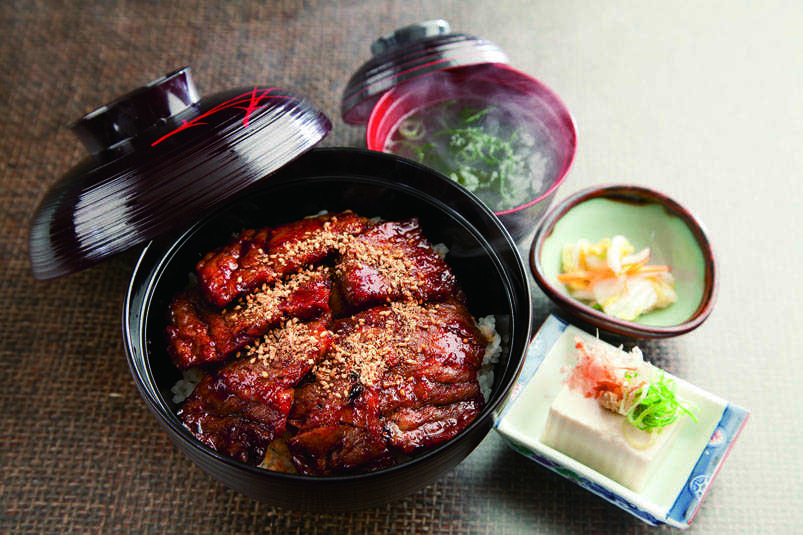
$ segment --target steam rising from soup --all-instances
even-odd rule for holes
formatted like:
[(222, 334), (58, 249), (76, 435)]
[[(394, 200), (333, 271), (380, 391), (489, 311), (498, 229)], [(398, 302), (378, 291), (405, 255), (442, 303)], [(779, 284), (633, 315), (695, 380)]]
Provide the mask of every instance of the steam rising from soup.
[(490, 104), (482, 99), (451, 99), (416, 109), (396, 124), (384, 147), (385, 151), (416, 160), (443, 173), (473, 192), (493, 210), (499, 212), (516, 208), (540, 196), (548, 185), (553, 182), (559, 169), (549, 135), (542, 124), (514, 105)]

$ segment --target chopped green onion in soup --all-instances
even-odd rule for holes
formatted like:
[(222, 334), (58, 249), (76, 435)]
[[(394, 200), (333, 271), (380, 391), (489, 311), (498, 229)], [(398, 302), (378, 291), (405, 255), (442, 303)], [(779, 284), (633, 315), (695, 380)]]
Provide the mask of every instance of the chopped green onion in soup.
[(490, 106), (468, 101), (450, 100), (417, 110), (401, 121), (389, 138), (385, 148), (386, 151), (416, 160), (441, 172), (474, 193), (495, 211), (509, 210), (537, 198), (541, 193), (548, 173), (552, 172), (551, 163), (542, 150), (546, 137), (529, 122), (500, 106)]

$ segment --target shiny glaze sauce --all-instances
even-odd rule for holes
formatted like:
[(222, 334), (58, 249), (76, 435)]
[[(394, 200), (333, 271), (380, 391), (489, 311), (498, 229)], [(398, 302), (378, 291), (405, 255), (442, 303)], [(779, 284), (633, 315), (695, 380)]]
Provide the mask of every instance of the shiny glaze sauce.
[(206, 254), (196, 266), (198, 283), (178, 293), (168, 309), (167, 346), (174, 363), (181, 370), (200, 367), (205, 374), (192, 393), (179, 407), (180, 420), (204, 444), (239, 461), (272, 469), (314, 475), (359, 473), (384, 468), (454, 437), (474, 420), (485, 404), (476, 377), (488, 342), (478, 330), (451, 269), (424, 237), (417, 221), (375, 222), (349, 212), (317, 216), (274, 227), (243, 231), (228, 244)]

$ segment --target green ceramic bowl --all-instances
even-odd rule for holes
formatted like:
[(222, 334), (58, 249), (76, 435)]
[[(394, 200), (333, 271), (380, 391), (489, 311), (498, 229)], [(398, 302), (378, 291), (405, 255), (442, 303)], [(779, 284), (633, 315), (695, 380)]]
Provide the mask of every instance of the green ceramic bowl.
[[(687, 210), (675, 201), (660, 192), (634, 185), (609, 185), (583, 190), (564, 200), (545, 217), (535, 235), (531, 248), (530, 261), (535, 280), (548, 297), (570, 313), (600, 328), (620, 334), (643, 338), (660, 338), (674, 336), (688, 332), (699, 326), (710, 314), (716, 298), (716, 265), (711, 246), (701, 223)], [(607, 314), (571, 297), (566, 287), (557, 280), (560, 268), (562, 246), (584, 238), (594, 242), (618, 234), (624, 235), (638, 250), (644, 247), (651, 248), (650, 264), (668, 264), (674, 277), (678, 301), (668, 307), (641, 315), (637, 321), (625, 321)]]

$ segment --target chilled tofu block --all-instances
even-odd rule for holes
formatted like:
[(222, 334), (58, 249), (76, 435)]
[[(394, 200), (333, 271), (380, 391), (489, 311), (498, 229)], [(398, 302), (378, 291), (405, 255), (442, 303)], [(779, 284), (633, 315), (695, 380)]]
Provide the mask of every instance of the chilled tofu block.
[(624, 416), (603, 408), (595, 398), (587, 397), (565, 385), (551, 404), (541, 442), (571, 457), (602, 474), (637, 492), (641, 490), (655, 468), (667, 454), (680, 422), (667, 426), (653, 437), (629, 424)]

